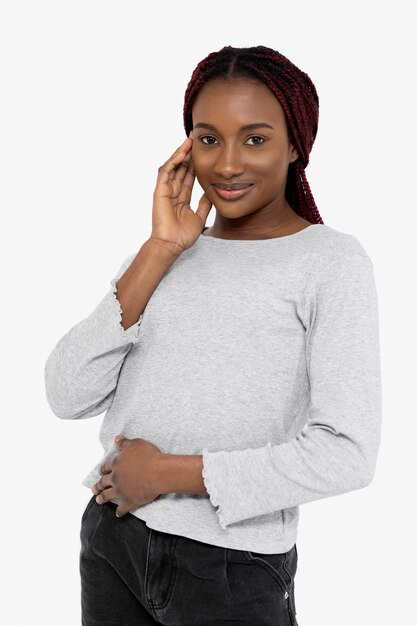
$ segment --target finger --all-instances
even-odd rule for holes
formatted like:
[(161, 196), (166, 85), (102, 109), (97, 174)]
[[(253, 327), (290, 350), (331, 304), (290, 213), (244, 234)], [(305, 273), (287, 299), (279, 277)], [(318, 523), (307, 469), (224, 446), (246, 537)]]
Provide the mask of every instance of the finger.
[[(188, 145), (185, 141), (179, 148), (179, 150), (185, 150), (185, 156), (182, 162), (178, 164), (177, 168), (171, 171), (169, 175), (171, 182), (174, 178), (182, 182), (184, 177), (187, 172), (191, 158), (192, 140), (192, 130), (189, 138), (191, 141)], [(183, 147), (185, 143), (185, 148)]]
[[(192, 140), (188, 138), (173, 155), (161, 166), (158, 169), (157, 183), (163, 182), (167, 182), (170, 178), (170, 174), (180, 165), (190, 149)], [(188, 144), (187, 146), (186, 141)]]
[(201, 219), (202, 221), (204, 225), (206, 221), (212, 207), (212, 203), (211, 201), (208, 197), (205, 192), (204, 192), (199, 201), (197, 210), (196, 211), (196, 215), (198, 215)]
[(170, 181), (172, 182), (176, 180), (181, 184), (189, 170), (189, 162), (184, 160), (183, 162), (178, 165), (176, 169), (172, 170), (169, 175)]
[(124, 503), (123, 505), (119, 505), (116, 510), (116, 516), (120, 518), (125, 516), (129, 511), (130, 509), (128, 504)]
[(185, 176), (185, 174), (188, 168), (188, 164), (187, 155), (183, 158), (182, 162), (179, 163), (176, 168), (170, 171), (169, 176), (169, 177), (171, 181), (175, 179), (179, 180), (179, 178)]
[(115, 440), (115, 442), (118, 448), (122, 448), (129, 444), (131, 440), (123, 436), (122, 435), (119, 439)]
[(193, 187), (196, 175), (193, 162), (192, 159), (191, 159), (185, 176), (183, 180), (183, 185), (189, 189), (191, 191)]
[(101, 465), (98, 471), (101, 474), (107, 474), (111, 472), (112, 470), (111, 464), (112, 460), (110, 459), (108, 459)]
[(194, 166), (193, 164), (191, 150), (190, 150), (176, 169), (172, 171), (170, 175), (171, 179), (177, 180), (182, 183), (183, 183), (187, 175), (190, 171), (194, 173)]
[(195, 176), (194, 164), (192, 158), (192, 152), (190, 150), (180, 165), (170, 173), (170, 179), (171, 185), (178, 185), (178, 191), (179, 195), (178, 198), (185, 202), (189, 202), (191, 197), (192, 189), (194, 184)]
[(171, 155), (166, 161), (163, 165), (164, 165), (170, 162), (177, 154), (182, 153), (186, 154), (190, 151), (192, 144), (192, 139), (188, 136), (184, 141)]
[(92, 488), (93, 492), (95, 495), (99, 494), (102, 490), (112, 486), (113, 482), (112, 484), (111, 474), (106, 474), (98, 481), (94, 484)]
[(115, 489), (112, 487), (108, 487), (110, 488), (105, 489), (99, 494), (96, 497), (96, 502), (99, 504), (103, 504), (110, 501), (110, 500), (118, 498)]

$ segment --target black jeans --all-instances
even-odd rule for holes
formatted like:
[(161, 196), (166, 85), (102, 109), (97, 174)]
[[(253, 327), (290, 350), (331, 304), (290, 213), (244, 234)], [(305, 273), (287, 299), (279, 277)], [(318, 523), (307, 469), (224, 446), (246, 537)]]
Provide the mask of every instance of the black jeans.
[(80, 536), (81, 544), (80, 559), (82, 626), (135, 626), (153, 624), (164, 624), (168, 626), (195, 626), (237, 624), (252, 626), (297, 626), (294, 593), (294, 582), (298, 558), (296, 544), (287, 553), (263, 554), (215, 546), (178, 535), (161, 532), (147, 527), (145, 522), (129, 513), (120, 519), (115, 516), (117, 505), (111, 502), (99, 505), (92, 496), (82, 516)]

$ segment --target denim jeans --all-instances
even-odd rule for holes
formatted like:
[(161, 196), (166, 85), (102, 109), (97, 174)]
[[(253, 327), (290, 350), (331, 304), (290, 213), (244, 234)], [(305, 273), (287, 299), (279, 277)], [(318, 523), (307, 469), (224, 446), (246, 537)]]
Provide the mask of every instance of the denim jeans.
[(80, 558), (82, 626), (122, 626), (160, 624), (171, 626), (194, 626), (238, 624), (250, 626), (297, 626), (294, 592), (294, 581), (298, 558), (296, 544), (286, 553), (266, 554), (219, 547), (178, 535), (161, 532), (147, 527), (144, 521), (129, 513), (118, 519), (115, 514), (117, 504), (110, 502), (98, 505), (93, 495), (82, 514), (80, 535), (81, 545)]

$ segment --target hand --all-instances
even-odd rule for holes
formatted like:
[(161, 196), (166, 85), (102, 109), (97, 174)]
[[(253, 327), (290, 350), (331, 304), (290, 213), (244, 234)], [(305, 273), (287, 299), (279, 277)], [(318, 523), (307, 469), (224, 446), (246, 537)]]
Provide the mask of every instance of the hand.
[(158, 170), (157, 182), (153, 196), (152, 229), (150, 239), (167, 246), (175, 252), (180, 253), (194, 244), (202, 231), (212, 206), (211, 202), (205, 193), (201, 196), (196, 213), (193, 211), (190, 205), (192, 190), (195, 179), (195, 172), (192, 157), (192, 130), (190, 135)]
[(158, 455), (162, 454), (159, 448), (150, 442), (141, 438), (129, 439), (119, 435), (114, 439), (121, 453), (104, 462), (98, 471), (103, 477), (91, 487), (93, 492), (98, 498), (97, 503), (102, 504), (113, 499), (120, 499), (124, 502), (116, 508), (116, 516), (122, 517), (131, 510), (153, 501), (160, 495), (155, 488), (155, 462)]

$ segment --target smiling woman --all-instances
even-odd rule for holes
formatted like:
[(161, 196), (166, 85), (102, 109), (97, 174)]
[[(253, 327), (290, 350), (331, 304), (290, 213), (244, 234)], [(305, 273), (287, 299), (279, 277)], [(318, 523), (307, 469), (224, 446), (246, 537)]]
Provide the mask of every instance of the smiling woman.
[[(210, 54), (197, 66), (187, 87), (184, 105), (184, 125), (187, 134), (193, 132), (192, 158), (198, 180), (208, 197), (216, 207), (216, 216), (210, 235), (227, 236), (241, 231), (245, 238), (264, 237), (290, 234), (313, 223), (323, 223), (304, 173), (318, 128), (318, 96), (311, 79), (280, 53), (264, 46), (242, 49), (227, 46), (218, 52)], [(244, 187), (246, 191), (235, 191)]]
[[(300, 219), (285, 198), (285, 188), (289, 164), (298, 159), (298, 153), (289, 140), (284, 112), (279, 102), (270, 89), (260, 82), (245, 78), (211, 79), (198, 94), (192, 108), (192, 114), (194, 123), (192, 157), (198, 180), (208, 196), (216, 206), (217, 212), (213, 231), (219, 235), (232, 219), (234, 229), (238, 228), (235, 220), (240, 217), (240, 226), (248, 235), (252, 228), (258, 234), (263, 230), (273, 232)], [(230, 204), (218, 202), (219, 196), (223, 199), (242, 202)], [(212, 129), (213, 135), (205, 136), (203, 130)], [(236, 185), (245, 187), (245, 191), (236, 191)], [(248, 122), (257, 119), (265, 120), (261, 122)], [(205, 121), (199, 120), (215, 120), (216, 124)], [(263, 135), (252, 135), (255, 130)]]
[[(266, 47), (236, 48), (228, 46), (200, 61), (185, 92), (184, 121), (187, 138), (159, 168), (152, 206), (152, 233), (138, 251), (124, 259), (98, 306), (61, 338), (48, 358), (45, 368), (47, 396), (53, 411), (61, 418), (79, 420), (106, 412), (100, 432), (104, 455), (82, 482), (95, 493), (82, 516), (80, 564), (83, 626), (98, 624), (252, 624), (296, 626), (295, 585), (299, 507), (303, 504), (365, 487), (373, 478), (380, 438), (381, 398), (377, 296), (372, 262), (358, 238), (324, 225), (304, 174), (317, 130), (318, 98), (310, 78), (279, 53)], [(196, 177), (204, 191), (195, 212), (191, 207), (191, 194)], [(204, 227), (212, 205), (216, 211), (213, 227)]]

